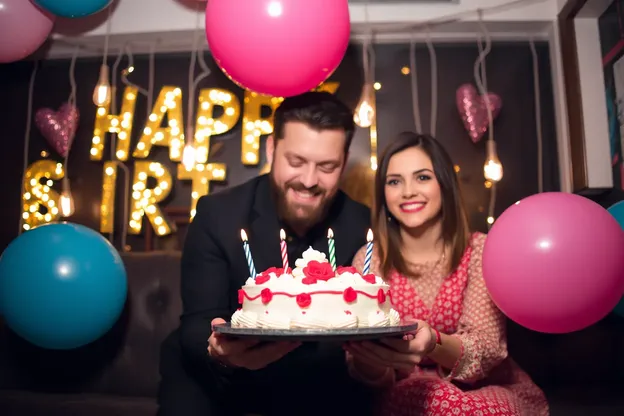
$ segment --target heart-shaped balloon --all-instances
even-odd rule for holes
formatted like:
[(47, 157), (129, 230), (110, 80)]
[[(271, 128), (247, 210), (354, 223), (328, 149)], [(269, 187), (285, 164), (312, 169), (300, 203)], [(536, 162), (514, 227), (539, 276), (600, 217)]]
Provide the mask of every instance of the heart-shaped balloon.
[[(456, 92), (456, 102), (459, 113), (472, 141), (476, 143), (480, 140), (489, 127), (489, 122), (486, 103), (486, 99), (478, 93), (475, 87), (470, 84), (464, 84), (459, 87)], [(502, 101), (500, 97), (493, 93), (488, 93), (487, 97), (493, 120), (497, 117), (502, 106)]]
[(57, 111), (47, 108), (40, 109), (36, 112), (35, 123), (43, 136), (59, 155), (66, 157), (70, 149), (78, 126), (79, 116), (79, 111), (75, 106), (69, 103), (64, 103)]

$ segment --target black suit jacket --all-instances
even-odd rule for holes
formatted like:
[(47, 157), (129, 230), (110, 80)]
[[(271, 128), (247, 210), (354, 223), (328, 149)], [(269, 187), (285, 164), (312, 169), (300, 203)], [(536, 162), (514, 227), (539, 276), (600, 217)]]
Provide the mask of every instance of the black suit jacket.
[[(271, 267), (282, 267), (279, 233), (280, 226), (275, 205), (271, 196), (269, 177), (265, 174), (243, 184), (218, 193), (205, 196), (198, 201), (196, 214), (189, 228), (182, 256), (181, 289), (183, 308), (180, 329), (180, 340), (183, 353), (186, 357), (197, 364), (210, 362), (207, 353), (207, 340), (211, 333), (211, 320), (220, 317), (227, 321), (239, 306), (237, 296), (238, 291), (248, 278), (249, 274), (240, 234), (241, 228), (246, 231), (257, 273)], [(349, 265), (358, 249), (366, 243), (366, 234), (370, 225), (370, 212), (368, 208), (350, 199), (340, 190), (324, 223), (334, 231), (336, 259), (338, 265)], [(316, 238), (312, 245), (314, 249), (328, 253), (326, 227), (321, 238)], [(290, 263), (294, 264), (295, 258), (290, 258)]]

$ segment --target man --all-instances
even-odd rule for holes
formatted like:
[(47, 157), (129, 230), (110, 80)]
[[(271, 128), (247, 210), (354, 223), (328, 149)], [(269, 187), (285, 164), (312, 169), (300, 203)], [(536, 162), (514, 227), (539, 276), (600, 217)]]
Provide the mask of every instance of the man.
[(162, 380), (159, 396), (160, 416), (195, 416), (234, 415), (249, 412), (271, 415), (356, 414), (363, 416), (370, 412), (369, 395), (361, 392), (365, 389), (347, 376), (344, 352), (340, 346), (327, 343), (300, 343), (288, 342), (260, 343), (254, 340), (239, 340), (212, 333), (212, 325), (229, 319), (238, 306), (237, 291), (250, 276), (240, 237), (241, 228), (246, 231), (257, 271), (281, 265), (279, 231), (282, 227), (288, 235), (288, 255), (293, 262), (309, 247), (328, 253), (327, 231), (330, 227), (335, 233), (337, 265), (350, 265), (355, 252), (364, 244), (370, 221), (369, 209), (351, 200), (338, 189), (340, 177), (346, 165), (348, 151), (354, 132), (353, 113), (330, 93), (311, 92), (285, 99), (274, 115), (274, 134), (267, 139), (266, 150), (271, 172), (228, 190), (203, 197), (198, 201), (196, 216), (189, 228), (182, 258), (181, 294), (184, 308), (180, 328), (163, 343), (161, 363)]

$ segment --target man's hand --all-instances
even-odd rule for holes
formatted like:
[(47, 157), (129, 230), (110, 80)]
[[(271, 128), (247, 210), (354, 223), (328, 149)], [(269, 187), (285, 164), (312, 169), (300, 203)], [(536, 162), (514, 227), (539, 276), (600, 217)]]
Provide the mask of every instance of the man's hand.
[[(244, 368), (251, 370), (258, 370), (280, 359), (287, 354), (302, 344), (298, 342), (287, 342), (271, 343), (259, 345), (260, 341), (252, 339), (234, 339), (219, 333), (213, 332), (209, 338), (208, 349), (209, 356), (221, 362), (225, 365)], [(220, 318), (216, 318), (211, 323), (212, 326), (226, 322)]]

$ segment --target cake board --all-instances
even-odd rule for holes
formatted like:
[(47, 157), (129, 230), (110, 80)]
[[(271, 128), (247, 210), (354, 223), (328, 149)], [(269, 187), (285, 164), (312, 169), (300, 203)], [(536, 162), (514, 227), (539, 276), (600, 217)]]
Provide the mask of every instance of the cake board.
[(229, 322), (220, 324), (214, 325), (214, 332), (237, 338), (253, 338), (262, 341), (271, 341), (282, 342), (286, 341), (309, 342), (339, 342), (373, 340), (382, 338), (401, 337), (407, 333), (415, 331), (418, 327), (417, 322), (407, 322), (403, 323), (399, 326), (383, 327), (365, 327), (338, 329), (279, 329), (257, 328), (245, 328), (233, 327)]

